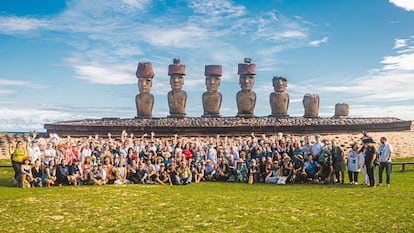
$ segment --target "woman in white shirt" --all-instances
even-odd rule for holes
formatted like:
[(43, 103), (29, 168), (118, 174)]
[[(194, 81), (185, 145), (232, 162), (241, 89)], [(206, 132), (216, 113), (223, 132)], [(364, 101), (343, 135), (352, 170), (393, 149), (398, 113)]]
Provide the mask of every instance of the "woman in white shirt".
[(358, 146), (355, 142), (352, 146), (352, 150), (349, 151), (347, 158), (348, 173), (349, 179), (351, 184), (357, 184), (358, 182), (358, 175), (361, 170), (361, 166), (364, 162), (362, 155), (358, 150)]

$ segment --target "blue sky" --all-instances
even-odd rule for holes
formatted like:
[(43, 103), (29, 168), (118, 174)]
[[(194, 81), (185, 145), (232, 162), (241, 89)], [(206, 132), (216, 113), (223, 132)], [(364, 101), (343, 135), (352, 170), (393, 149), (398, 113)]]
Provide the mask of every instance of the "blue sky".
[(34, 130), (43, 131), (43, 124), (63, 120), (109, 117), (131, 118), (136, 115), (135, 96), (138, 92), (135, 70), (139, 61), (149, 61), (153, 64), (155, 75), (151, 92), (155, 95), (153, 116), (164, 117), (168, 115), (167, 93), (170, 89), (167, 71), (173, 57), (180, 57), (187, 68), (184, 89), (188, 96), (186, 111), (188, 116), (202, 116), (201, 94), (205, 91), (204, 78), (204, 64), (223, 64), (223, 75), (219, 91), (224, 95), (221, 110), (222, 116), (233, 116), (237, 114), (235, 95), (240, 90), (237, 73), (237, 64), (243, 62), (243, 57), (252, 57), (257, 67), (257, 72), (254, 90), (257, 94), (255, 114), (261, 116), (270, 115), (269, 95), (272, 91), (272, 76), (287, 76), (290, 99), (289, 114), (295, 116), (303, 116), (302, 98), (307, 92), (320, 94), (320, 116), (327, 117), (333, 116), (335, 104), (344, 102), (350, 104), (350, 115), (354, 117), (393, 116), (408, 120), (414, 119), (414, 0), (344, 0), (340, 1), (318, 0), (258, 0), (254, 1), (204, 0), (191, 1), (145, 0), (16, 0), (12, 1), (0, 1), (0, 131), (23, 131)]

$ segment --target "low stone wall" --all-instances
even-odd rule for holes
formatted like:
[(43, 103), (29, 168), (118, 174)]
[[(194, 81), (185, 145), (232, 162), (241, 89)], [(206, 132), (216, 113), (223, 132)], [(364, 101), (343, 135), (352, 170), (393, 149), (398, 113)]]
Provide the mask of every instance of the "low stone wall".
[(74, 121), (65, 121), (52, 124), (45, 124), (45, 128), (48, 133), (56, 133), (62, 136), (73, 136), (106, 135), (109, 133), (116, 136), (125, 130), (129, 133), (133, 133), (137, 135), (154, 132), (158, 136), (178, 134), (186, 136), (209, 135), (247, 135), (253, 132), (260, 133), (273, 134), (279, 132), (295, 134), (322, 133), (348, 133), (365, 131), (370, 132), (402, 131), (411, 129), (411, 121), (403, 121), (397, 118), (312, 118), (292, 117), (286, 118), (266, 117), (244, 118), (231, 117), (213, 118), (193, 118), (189, 117), (184, 119), (168, 118), (138, 119), (121, 119), (115, 118), (89, 119)]

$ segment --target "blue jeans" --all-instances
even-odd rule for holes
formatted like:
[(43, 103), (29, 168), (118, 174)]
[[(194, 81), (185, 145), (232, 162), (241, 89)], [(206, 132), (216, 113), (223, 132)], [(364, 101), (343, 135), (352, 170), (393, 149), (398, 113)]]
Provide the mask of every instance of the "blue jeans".
[(379, 181), (380, 185), (382, 183), (382, 179), (384, 168), (386, 169), (386, 180), (387, 184), (390, 184), (390, 179), (392, 163), (390, 162), (381, 162), (379, 166)]

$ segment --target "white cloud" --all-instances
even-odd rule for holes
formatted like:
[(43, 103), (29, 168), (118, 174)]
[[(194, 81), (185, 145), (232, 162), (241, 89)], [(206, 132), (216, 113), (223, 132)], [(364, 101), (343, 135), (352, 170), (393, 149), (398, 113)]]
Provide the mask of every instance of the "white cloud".
[(389, 0), (389, 2), (407, 11), (414, 11), (414, 1), (410, 0)]
[(49, 28), (50, 30), (50, 21), (46, 19), (40, 19), (24, 17), (8, 16), (10, 17), (4, 16), (0, 16), (0, 33), (5, 34), (11, 34), (11, 35), (20, 33), (29, 32), (41, 29)]
[(407, 46), (407, 39), (397, 39), (399, 38), (395, 39), (394, 49), (399, 49)]
[(182, 27), (160, 28), (155, 28), (152, 26), (150, 26), (143, 28), (142, 39), (154, 46), (161, 47), (188, 48), (192, 48), (200, 46), (202, 41), (208, 38), (208, 32), (204, 29), (200, 28), (195, 25), (187, 25)]
[(401, 54), (397, 56), (390, 56), (384, 57), (384, 59), (380, 62), (384, 65), (383, 69), (386, 70), (391, 70), (410, 71), (414, 71), (414, 51), (411, 53), (407, 53)]
[(308, 36), (305, 32), (297, 30), (286, 30), (288, 31), (279, 32), (274, 34), (274, 35), (271, 39), (277, 40), (279, 41), (295, 39), (306, 39)]
[(4, 89), (0, 89), (0, 95), (10, 95), (16, 93), (16, 91), (14, 90)]
[(85, 80), (92, 83), (101, 84), (115, 85), (122, 84), (131, 84), (138, 83), (134, 75), (133, 69), (131, 69), (132, 65), (128, 64), (129, 65), (109, 64), (72, 64), (77, 78), (80, 79)]
[(309, 46), (316, 47), (320, 46), (321, 44), (329, 42), (328, 41), (328, 37), (325, 37), (320, 40), (316, 40), (309, 42)]
[(189, 6), (193, 9), (195, 13), (201, 14), (205, 14), (211, 16), (215, 16), (220, 15), (236, 17), (244, 15), (246, 10), (244, 6), (238, 5), (240, 6), (233, 5), (231, 1), (223, 0), (190, 0), (192, 1), (188, 1)]

